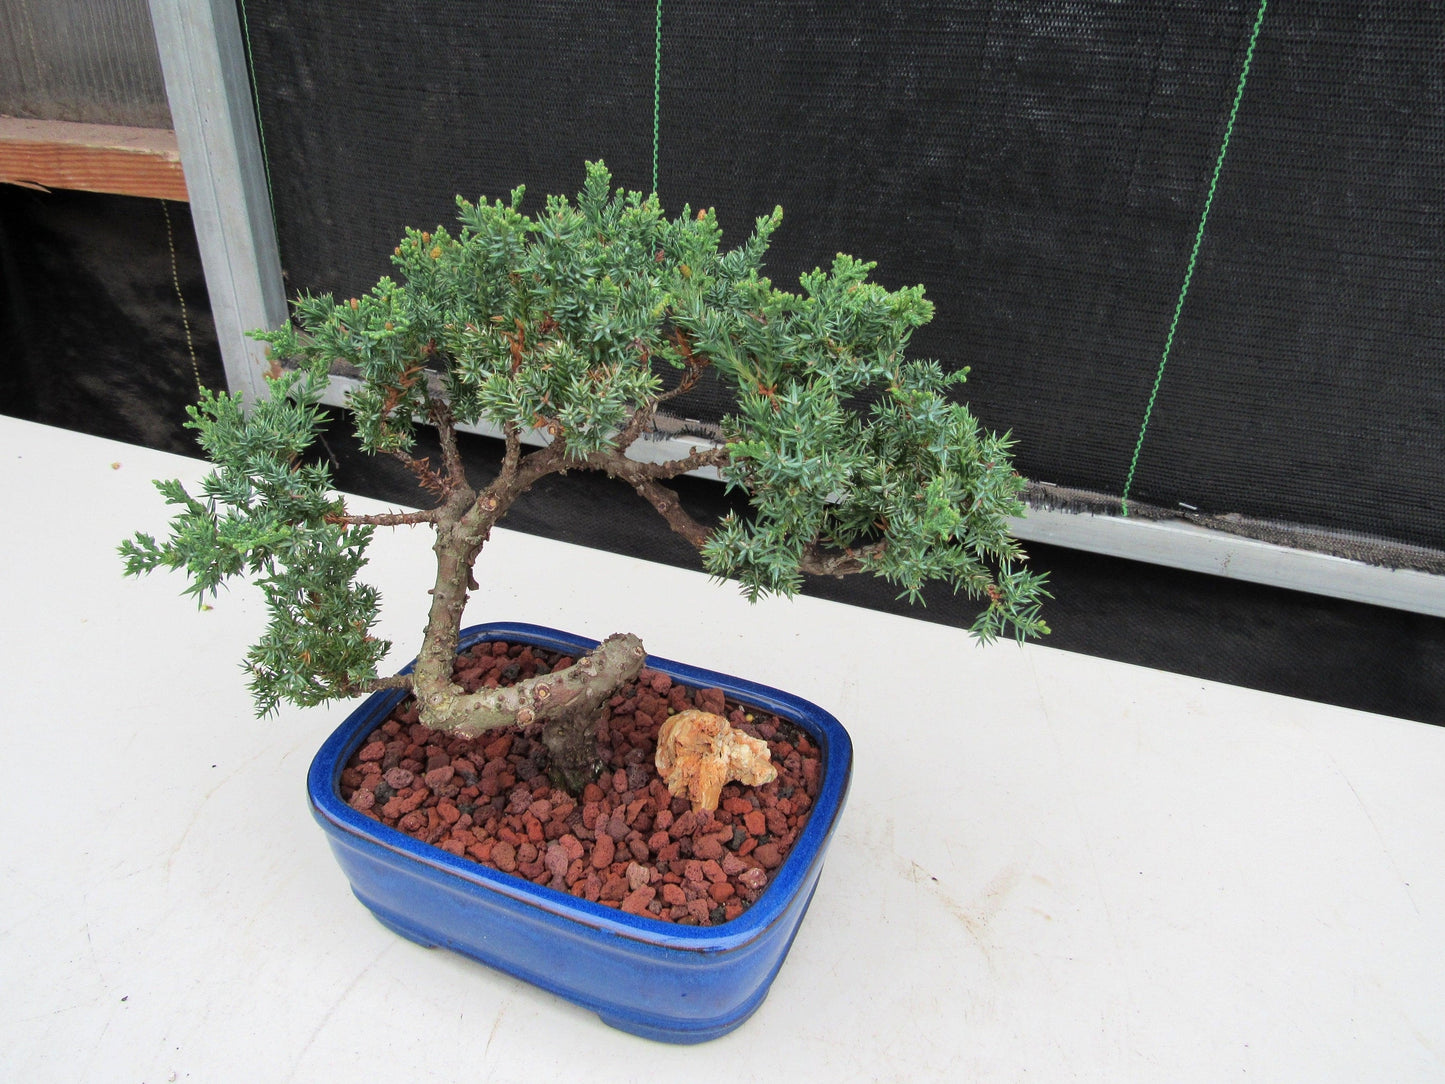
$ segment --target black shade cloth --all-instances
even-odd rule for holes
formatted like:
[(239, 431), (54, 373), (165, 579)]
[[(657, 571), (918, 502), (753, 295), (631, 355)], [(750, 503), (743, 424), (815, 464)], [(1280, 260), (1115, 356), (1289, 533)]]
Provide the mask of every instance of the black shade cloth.
[[(985, 424), (1019, 437), (1018, 465), (1030, 478), (1107, 496), (1122, 493), (1257, 12), (1257, 3), (777, 3), (664, 0), (657, 188), (670, 211), (714, 204), (731, 239), (741, 241), (754, 218), (781, 202), (788, 216), (771, 252), (770, 272), (783, 285), (842, 250), (880, 262), (878, 277), (890, 286), (924, 282), (937, 306), (936, 321), (915, 338), (914, 354), (974, 368), (966, 394)], [(1439, 550), (1445, 547), (1445, 384), (1439, 359), (1445, 346), (1445, 8), (1440, 4), (1274, 3), (1268, 10), (1184, 311), (1134, 480), (1132, 500), (1347, 532)], [(546, 193), (576, 193), (584, 159), (604, 157), (626, 187), (651, 188), (655, 9), (652, 4), (246, 0), (245, 9), (289, 288), (351, 296), (374, 283), (403, 227), (452, 222), (454, 194), (498, 196), (525, 182), (533, 210)], [(704, 393), (685, 412), (708, 421), (728, 409), (725, 399)]]

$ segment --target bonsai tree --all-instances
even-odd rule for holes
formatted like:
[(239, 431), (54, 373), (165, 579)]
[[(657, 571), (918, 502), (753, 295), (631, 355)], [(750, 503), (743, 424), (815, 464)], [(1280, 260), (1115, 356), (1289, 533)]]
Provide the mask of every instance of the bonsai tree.
[[(264, 592), (270, 623), (245, 660), (259, 713), (392, 687), (410, 689), (428, 726), (471, 736), (512, 723), (541, 726), (555, 780), (575, 792), (598, 771), (593, 727), (605, 698), (642, 668), (645, 653), (636, 635), (615, 635), (570, 667), (507, 687), (466, 693), (451, 678), (475, 562), (492, 529), (535, 483), (553, 473), (590, 469), (624, 481), (698, 551), (707, 572), (738, 581), (749, 598), (797, 592), (805, 576), (872, 572), (917, 601), (926, 582), (939, 580), (984, 601), (972, 634), (986, 642), (1007, 631), (1021, 638), (1048, 631), (1039, 615), (1044, 583), (1006, 529), (1024, 482), (1009, 464), (1010, 437), (983, 433), (968, 409), (947, 395), (965, 376), (903, 356), (912, 331), (932, 318), (922, 286), (890, 291), (868, 280), (874, 265), (839, 254), (831, 268), (803, 275), (798, 294), (775, 288), (760, 269), (782, 209), (760, 218), (746, 243), (725, 252), (712, 210), (666, 219), (656, 198), (612, 190), (609, 171), (590, 163), (577, 201), (554, 196), (534, 218), (523, 213), (521, 187), (505, 203), (459, 201), (459, 232), (409, 230), (391, 257), (401, 281), (385, 278), (361, 298), (300, 297), (292, 325), (260, 333), (274, 360), (267, 397), (244, 410), (238, 395), (204, 392), (188, 421), (215, 468), (193, 496), (176, 480), (156, 483), (176, 514), (165, 542), (140, 533), (122, 545), (128, 575), (163, 567), (185, 570), (200, 600), (230, 576), (250, 574)], [(435, 532), (436, 574), (418, 661), (410, 675), (377, 676), (390, 644), (372, 636), (379, 593), (356, 580), (375, 526), (426, 525)], [(400, 459), (416, 477), (426, 507), (380, 515), (353, 514), (332, 490), (328, 468), (305, 455), (324, 419), (318, 397), (338, 361), (360, 375), (348, 404), (363, 449)], [(709, 369), (736, 392), (737, 410), (723, 424), (725, 440), (668, 462), (643, 462), (628, 456), (664, 404), (696, 387)], [(749, 499), (748, 513), (702, 524), (685, 511), (667, 480), (709, 466)], [(500, 472), (485, 486), (469, 481), (458, 448), (456, 424), (490, 422), (506, 441)], [(414, 454), (418, 420), (434, 426), (440, 441), (440, 463)]]

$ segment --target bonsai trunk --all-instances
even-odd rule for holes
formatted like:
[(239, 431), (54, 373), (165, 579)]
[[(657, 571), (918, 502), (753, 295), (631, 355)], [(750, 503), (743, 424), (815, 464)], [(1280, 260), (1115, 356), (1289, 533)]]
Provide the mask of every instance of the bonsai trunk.
[(554, 785), (574, 795), (579, 794), (586, 785), (597, 778), (603, 766), (597, 752), (596, 721), (606, 694), (602, 697), (580, 696), (563, 712), (550, 718), (543, 726), (542, 740), (549, 753), (549, 776)]
[(411, 683), (424, 725), (469, 737), (506, 725), (539, 726), (551, 760), (553, 782), (575, 794), (596, 776), (600, 768), (595, 741), (595, 723), (604, 703), (620, 685), (638, 675), (646, 659), (641, 639), (631, 634), (614, 634), (569, 667), (508, 686), (469, 693), (452, 681), (462, 615), (472, 581), (472, 566), (493, 524), (508, 503), (485, 494), (479, 501), (472, 492), (460, 488), (449, 495), (435, 524), (437, 567), (428, 622)]

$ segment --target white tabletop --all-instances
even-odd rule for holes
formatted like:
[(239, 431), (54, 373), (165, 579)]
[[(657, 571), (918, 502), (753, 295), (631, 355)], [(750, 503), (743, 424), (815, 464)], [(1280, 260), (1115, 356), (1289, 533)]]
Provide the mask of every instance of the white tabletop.
[[(858, 753), (853, 789), (813, 904), (768, 1000), (741, 1030), (703, 1047), (665, 1047), (610, 1030), (589, 1013), (464, 958), (418, 947), (383, 929), (351, 895), (307, 809), (303, 777), (312, 754), (348, 706), (253, 719), (238, 662), (262, 620), (257, 593), (238, 587), (199, 613), (174, 576), (123, 580), (114, 546), (134, 529), (161, 530), (167, 517), (149, 479), (201, 474), (194, 461), (0, 417), (0, 648), (8, 678), (0, 693), (0, 1078), (18, 1081), (336, 1081), (357, 1079), (651, 1081), (817, 1080), (1401, 1081), (1445, 1079), (1445, 729), (1284, 698), (1033, 646), (976, 648), (962, 630), (807, 598), (749, 606), (734, 590), (694, 573), (499, 530), (483, 554), (469, 620), (519, 619), (596, 636), (632, 630), (656, 653), (784, 687), (829, 708), (850, 730)], [(402, 530), (379, 533), (368, 572), (387, 602), (382, 634), (397, 642), (397, 665), (414, 653), (429, 580), (428, 535)]]

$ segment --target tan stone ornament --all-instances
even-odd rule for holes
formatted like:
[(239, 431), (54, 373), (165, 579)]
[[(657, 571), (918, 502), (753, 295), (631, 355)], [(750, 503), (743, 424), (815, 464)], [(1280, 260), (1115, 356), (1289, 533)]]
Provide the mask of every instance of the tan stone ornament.
[(658, 772), (672, 795), (690, 799), (693, 811), (717, 809), (722, 788), (729, 780), (751, 785), (763, 785), (777, 778), (777, 770), (770, 762), (770, 752), (766, 742), (735, 729), (721, 716), (698, 710), (688, 710), (669, 717), (660, 729), (655, 762)]

